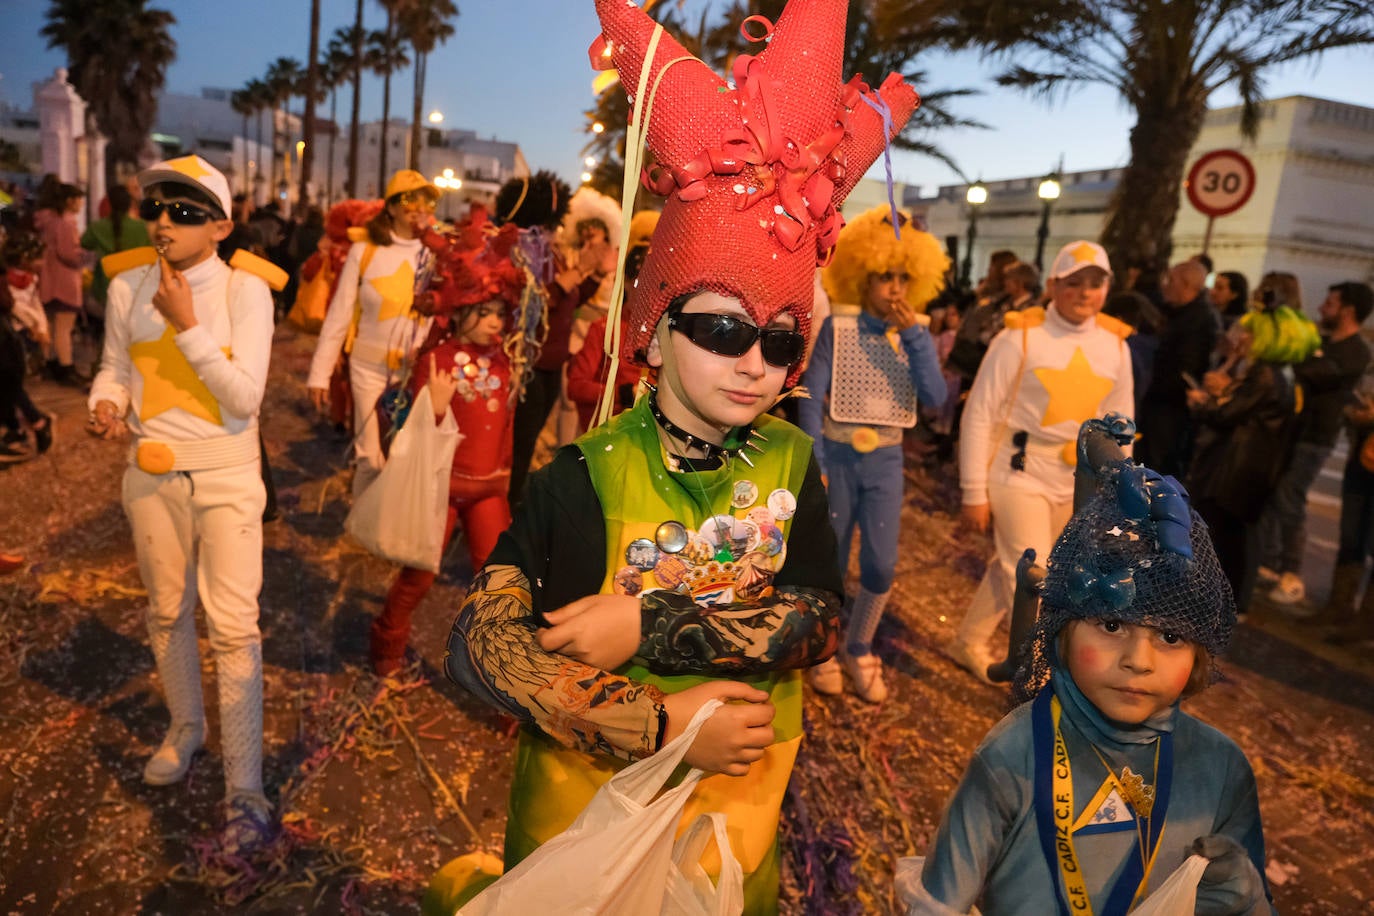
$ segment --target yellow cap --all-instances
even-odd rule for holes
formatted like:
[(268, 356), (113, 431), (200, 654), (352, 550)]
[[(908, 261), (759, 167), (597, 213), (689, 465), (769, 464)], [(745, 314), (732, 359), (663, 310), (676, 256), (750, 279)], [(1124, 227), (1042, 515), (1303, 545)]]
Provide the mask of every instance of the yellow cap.
[(384, 197), (389, 199), (396, 195), (419, 189), (428, 189), (436, 199), (441, 195), (439, 189), (426, 179), (417, 170), (403, 169), (394, 173), (388, 182)]

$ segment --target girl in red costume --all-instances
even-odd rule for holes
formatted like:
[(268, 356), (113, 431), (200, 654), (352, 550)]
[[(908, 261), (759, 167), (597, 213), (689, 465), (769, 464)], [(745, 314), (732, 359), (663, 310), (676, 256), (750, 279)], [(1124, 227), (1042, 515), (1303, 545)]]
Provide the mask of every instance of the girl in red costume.
[[(433, 289), (437, 325), (409, 383), (412, 396), (428, 384), (437, 424), (451, 408), (462, 436), (452, 462), (444, 542), (446, 548), (457, 522), (461, 519), (473, 570), (480, 570), (497, 539), (511, 521), (508, 494), (511, 467), (513, 406), (518, 396), (518, 385), (512, 386), (511, 363), (502, 344), (510, 310), (518, 306), (526, 277), (511, 261), (510, 252), (518, 233), (515, 225), (485, 238), (486, 214), (479, 211), (453, 235), (428, 234), (424, 242), (435, 251), (437, 266)], [(429, 591), (437, 574), (405, 566), (391, 586), (381, 614), (371, 626), (370, 657), (377, 675), (387, 676), (403, 666), (413, 610)], [(413, 417), (410, 422), (428, 422), (428, 417)]]

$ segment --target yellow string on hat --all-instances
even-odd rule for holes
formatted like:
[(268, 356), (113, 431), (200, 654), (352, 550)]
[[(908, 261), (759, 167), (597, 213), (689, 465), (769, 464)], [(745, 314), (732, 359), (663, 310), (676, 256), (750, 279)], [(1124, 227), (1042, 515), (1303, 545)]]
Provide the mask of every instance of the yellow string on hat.
[(668, 61), (657, 75), (646, 99), (646, 85), (658, 44), (665, 29), (657, 22), (648, 45), (636, 92), (632, 119), (627, 126), (626, 147), (622, 193), (621, 240), (607, 318), (607, 327), (604, 339), (604, 352), (610, 361), (607, 377), (591, 423), (593, 428), (606, 422), (611, 414), (620, 359), (625, 272), (631, 223), (633, 218), (633, 204), (637, 191), (646, 144), (647, 127), (652, 114), (654, 98), (665, 74), (674, 64), (697, 59), (689, 54)]

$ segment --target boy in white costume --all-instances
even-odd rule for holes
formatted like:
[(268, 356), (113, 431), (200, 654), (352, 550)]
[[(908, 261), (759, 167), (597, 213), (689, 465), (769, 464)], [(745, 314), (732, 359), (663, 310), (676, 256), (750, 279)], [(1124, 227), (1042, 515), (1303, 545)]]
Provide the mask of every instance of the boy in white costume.
[(994, 338), (974, 380), (964, 411), (960, 439), (960, 476), (964, 519), (979, 532), (993, 528), (995, 554), (948, 651), (953, 660), (987, 682), (987, 666), (997, 660), (987, 644), (1012, 604), (1016, 564), (1026, 547), (1046, 558), (1072, 512), (1076, 434), (1082, 421), (1112, 412), (1132, 418), (1134, 409), (1131, 359), (1125, 341), (1132, 328), (1100, 312), (1110, 288), (1111, 272), (1106, 252), (1098, 244), (1079, 240), (1063, 247), (1052, 264), (1049, 280), (1051, 305), (1007, 314), (1005, 329)]
[(206, 735), (195, 614), (197, 600), (204, 606), (218, 682), (227, 808), (223, 847), (235, 851), (259, 843), (271, 833), (270, 809), (262, 787), (262, 662), (258, 598), (262, 581), (261, 517), (266, 499), (260, 472), (258, 413), (266, 382), (273, 329), (273, 305), (269, 288), (286, 278), (268, 263), (240, 251), (229, 266), (216, 255), (216, 247), (231, 231), (229, 187), (222, 173), (193, 154), (161, 163), (137, 176), (145, 196), (140, 211), (155, 246), (112, 255), (103, 262), (110, 284), (103, 360), (89, 397), (88, 432), (108, 440), (132, 432), (131, 461), (122, 480), (123, 504), (132, 528), (141, 575), (149, 595), (148, 631), (172, 721), (166, 737), (144, 768), (147, 783), (164, 786), (182, 780)]
[(433, 222), (439, 191), (419, 173), (409, 169), (396, 172), (387, 183), (384, 208), (365, 228), (367, 236), (351, 245), (323, 323), (307, 379), (311, 400), (320, 411), (327, 409), (329, 381), (341, 352), (349, 353), (349, 380), (353, 391), (355, 472), (352, 493), (359, 494), (378, 475), (385, 462), (381, 449), (376, 404), (391, 379), (396, 378), (423, 342), (430, 322), (413, 310), (416, 275), (423, 271), (424, 248), (420, 235)]

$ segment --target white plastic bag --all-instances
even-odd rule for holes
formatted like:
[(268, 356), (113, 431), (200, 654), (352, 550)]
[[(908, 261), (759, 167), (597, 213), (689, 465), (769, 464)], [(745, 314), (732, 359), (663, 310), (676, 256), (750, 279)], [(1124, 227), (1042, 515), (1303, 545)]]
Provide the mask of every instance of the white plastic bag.
[(440, 424), (434, 424), (430, 393), (427, 385), (418, 393), (407, 421), (391, 443), (390, 456), (377, 478), (356, 499), (345, 523), (346, 530), (373, 554), (401, 565), (438, 573), (441, 561), (451, 468), (454, 452), (462, 437), (450, 409)]
[(1195, 909), (1197, 886), (1210, 861), (1202, 856), (1194, 854), (1188, 858), (1152, 893), (1132, 912), (1132, 916), (1193, 916)]
[[(683, 810), (703, 771), (692, 768), (677, 787), (663, 789), (700, 729), (721, 703), (712, 700), (700, 708), (683, 734), (654, 754), (625, 768), (599, 789), (582, 813), (564, 832), (548, 841), (458, 911), (463, 916), (496, 916), (500, 914), (556, 914), (567, 916), (733, 916), (743, 909), (742, 869), (730, 849), (722, 814), (700, 817), (676, 844), (673, 839)], [(695, 861), (678, 861), (674, 856), (699, 857), (713, 829), (723, 867), (718, 885), (714, 887)]]
[[(682, 916), (733, 916), (743, 911), (743, 875), (741, 865), (731, 853), (724, 814), (716, 812), (700, 815), (674, 845), (673, 856), (662, 912)], [(721, 853), (721, 870), (718, 882), (714, 883), (699, 862), (712, 837)]]

